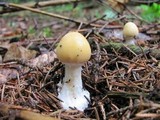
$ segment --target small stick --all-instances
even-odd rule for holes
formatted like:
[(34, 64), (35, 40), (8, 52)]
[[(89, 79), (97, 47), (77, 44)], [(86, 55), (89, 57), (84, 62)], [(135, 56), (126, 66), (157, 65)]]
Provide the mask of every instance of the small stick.
[[(31, 8), (44, 7), (49, 6), (60, 5), (69, 3), (80, 2), (85, 0), (49, 0), (51, 1), (46, 1), (34, 2), (23, 4), (23, 6), (26, 6)], [(0, 11), (0, 14), (3, 14), (13, 12), (22, 11), (23, 9), (9, 8), (7, 8), (7, 5), (9, 5), (5, 2), (0, 2), (0, 6), (6, 7), (6, 8)]]
[(67, 17), (52, 13), (49, 13), (38, 9), (32, 8), (22, 5), (15, 4), (13, 3), (9, 3), (8, 6), (22, 9), (28, 10), (35, 13), (39, 13), (53, 17), (62, 19), (76, 23), (78, 23), (78, 24), (82, 22), (75, 20), (74, 20)]
[[(115, 50), (119, 50), (123, 48), (125, 48), (125, 50), (133, 51), (132, 54), (134, 51), (135, 54), (134, 55), (144, 54), (142, 52), (142, 49), (144, 53), (149, 52), (149, 56), (150, 55), (157, 59), (158, 61), (160, 58), (160, 50), (159, 49), (155, 49), (147, 47), (143, 47), (139, 48), (139, 46), (133, 45), (127, 45), (127, 46), (122, 43), (121, 43), (109, 42), (111, 43), (100, 44), (100, 48), (102, 49), (105, 48), (103, 49), (108, 49), (109, 50), (114, 48)], [(121, 50), (122, 54), (124, 51), (124, 50)]]
[(19, 106), (9, 105), (1, 103), (0, 104), (0, 113), (4, 115), (10, 114), (14, 114), (15, 116), (15, 118), (19, 118), (25, 120), (60, 120), (56, 118), (55, 117), (51, 117), (47, 115), (41, 115), (40, 113), (36, 113), (22, 108)]
[[(89, 23), (75, 20), (65, 16), (63, 16), (56, 14), (52, 13), (48, 13), (48, 12), (37, 9), (22, 5), (14, 4), (15, 3), (10, 3), (5, 5), (7, 6), (5, 7), (14, 7), (19, 9), (28, 10), (35, 13), (39, 13), (44, 15), (48, 15), (48, 16), (57, 18), (66, 20), (72, 22), (76, 23), (77, 24), (82, 24), (87, 26), (98, 27), (102, 27), (101, 25), (96, 24), (92, 23), (93, 22), (95, 21), (92, 21), (91, 23)], [(109, 29), (119, 28), (119, 26), (117, 27), (118, 26), (114, 27), (104, 27), (105, 28), (111, 28)], [(6, 38), (4, 39), (8, 39), (10, 38)], [(0, 13), (1, 15), (1, 10)]]
[(143, 18), (139, 16), (130, 9), (127, 7), (126, 8), (128, 11), (129, 12), (141, 21), (143, 21), (149, 24), (149, 22), (144, 19)]

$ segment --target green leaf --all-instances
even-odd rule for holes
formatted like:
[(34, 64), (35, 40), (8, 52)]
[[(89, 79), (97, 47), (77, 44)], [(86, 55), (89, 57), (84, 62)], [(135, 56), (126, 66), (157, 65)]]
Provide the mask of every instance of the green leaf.
[(44, 38), (45, 37), (50, 37), (52, 34), (52, 30), (48, 27), (47, 27), (42, 30)]
[(150, 22), (154, 22), (158, 21), (159, 23), (160, 19), (160, 5), (156, 3), (153, 3), (151, 6), (147, 5), (142, 5), (140, 6), (143, 12), (141, 13), (141, 17), (146, 20)]

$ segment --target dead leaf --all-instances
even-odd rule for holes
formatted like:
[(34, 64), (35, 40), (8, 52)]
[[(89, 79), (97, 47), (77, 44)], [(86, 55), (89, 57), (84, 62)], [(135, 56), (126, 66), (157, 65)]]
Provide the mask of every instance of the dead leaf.
[(17, 76), (17, 70), (13, 69), (12, 69), (2, 68), (4, 69), (0, 69), (0, 84), (3, 84), (12, 79), (15, 79)]
[(56, 54), (54, 53), (56, 52), (51, 51), (47, 53), (39, 56), (33, 59), (29, 60), (26, 64), (31, 67), (39, 67), (39, 68), (44, 66), (54, 61), (56, 57), (57, 58)]
[(124, 4), (128, 3), (128, 0), (98, 0), (105, 4), (111, 7), (111, 8), (119, 13), (123, 12), (125, 8), (124, 5)]
[(1, 74), (0, 75), (0, 84), (3, 84), (7, 82), (7, 79), (5, 75)]
[(37, 53), (37, 52), (33, 50), (29, 50), (25, 48), (22, 46), (20, 46), (14, 43), (12, 43), (8, 49), (8, 50), (5, 55), (3, 61), (14, 60), (22, 59), (27, 60), (28, 60), (35, 57)]
[[(9, 119), (12, 115), (12, 118), (15, 117), (15, 119), (28, 120), (60, 120), (60, 119), (53, 117), (51, 117), (47, 115), (43, 115), (39, 113), (34, 112), (30, 110), (26, 110), (26, 109), (19, 107), (21, 106), (10, 105), (2, 103), (0, 103), (0, 111), (1, 113), (6, 115), (9, 114)], [(11, 111), (13, 112), (10, 112)]]
[(145, 41), (151, 40), (151, 37), (143, 33), (139, 33), (136, 37), (137, 39), (141, 39)]
[(0, 68), (0, 74), (4, 75), (5, 76), (7, 80), (16, 78), (17, 76), (17, 70), (13, 69), (6, 68), (2, 68), (1, 70)]
[(146, 41), (145, 41), (141, 39), (137, 39), (136, 44), (140, 46), (145, 47), (146, 45)]

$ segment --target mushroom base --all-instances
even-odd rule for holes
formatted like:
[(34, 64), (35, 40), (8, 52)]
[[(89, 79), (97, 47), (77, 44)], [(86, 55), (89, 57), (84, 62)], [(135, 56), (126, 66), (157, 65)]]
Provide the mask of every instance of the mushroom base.
[(124, 36), (125, 43), (124, 41), (124, 43), (128, 45), (135, 45), (136, 44), (136, 40), (135, 37), (131, 36)]
[(135, 45), (135, 41), (136, 40), (133, 39), (125, 41), (125, 44), (130, 45)]
[(82, 111), (86, 108), (88, 107), (88, 100), (90, 100), (90, 96), (89, 92), (83, 89), (81, 75), (81, 69), (82, 69), (80, 65), (70, 65), (66, 64), (65, 67), (65, 76), (63, 80), (63, 84), (62, 82), (60, 86), (62, 88), (59, 91), (59, 93), (58, 97), (61, 101), (62, 100), (61, 104), (64, 109), (76, 108), (77, 109)]

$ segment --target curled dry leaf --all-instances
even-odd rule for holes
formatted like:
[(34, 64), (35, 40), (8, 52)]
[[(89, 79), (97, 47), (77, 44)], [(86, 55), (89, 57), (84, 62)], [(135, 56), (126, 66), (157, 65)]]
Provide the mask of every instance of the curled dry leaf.
[(17, 72), (18, 74), (17, 70), (13, 69), (8, 69), (10, 68), (6, 69), (8, 68), (2, 68), (4, 69), (0, 69), (0, 84), (4, 84), (5, 83), (11, 79), (13, 79), (17, 77)]
[(56, 57), (57, 58), (56, 54), (54, 53), (56, 52), (51, 51), (47, 53), (39, 56), (33, 59), (29, 60), (26, 64), (31, 67), (39, 67), (40, 68), (54, 61)]
[[(53, 117), (48, 116), (50, 115), (43, 115), (39, 113), (34, 112), (29, 110), (23, 109), (19, 106), (10, 105), (6, 104), (0, 103), (0, 113), (5, 115), (9, 115), (13, 117), (14, 116), (15, 118), (14, 119), (29, 120), (60, 120), (60, 119)], [(11, 111), (13, 112), (10, 112)]]
[(22, 46), (20, 46), (14, 43), (12, 43), (8, 49), (8, 50), (5, 55), (3, 61), (14, 60), (22, 59), (27, 60), (35, 57), (37, 53), (37, 52), (33, 50), (29, 50), (25, 48)]
[(105, 4), (106, 4), (111, 7), (111, 8), (119, 13), (123, 12), (125, 8), (123, 4), (129, 3), (128, 2), (128, 0), (98, 0), (100, 1)]
[(0, 84), (3, 84), (7, 82), (7, 79), (5, 75), (1, 74), (0, 75)]

